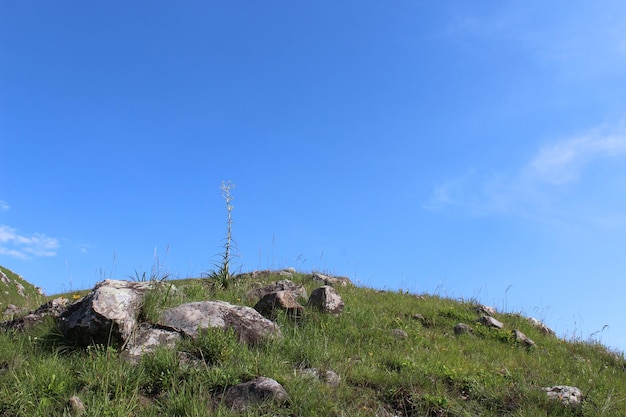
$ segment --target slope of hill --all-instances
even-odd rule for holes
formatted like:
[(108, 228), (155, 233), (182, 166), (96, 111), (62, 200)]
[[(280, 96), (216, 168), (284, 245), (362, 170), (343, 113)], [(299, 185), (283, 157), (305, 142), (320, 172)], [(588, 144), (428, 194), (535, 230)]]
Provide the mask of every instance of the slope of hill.
[[(105, 416), (402, 416), (455, 416), (626, 416), (626, 378), (624, 357), (597, 343), (561, 340), (522, 315), (491, 312), (490, 316), (503, 324), (502, 329), (479, 322), (487, 310), (471, 300), (453, 300), (425, 294), (420, 295), (337, 285), (336, 289), (346, 306), (338, 316), (307, 308), (298, 320), (279, 311), (275, 319), (282, 332), (282, 338), (256, 345), (240, 344), (232, 332), (210, 330), (195, 339), (185, 339), (173, 349), (164, 347), (143, 356), (137, 365), (127, 362), (112, 346), (77, 347), (63, 338), (51, 318), (28, 330), (0, 332), (0, 416), (57, 416), (74, 415)], [(141, 316), (150, 322), (165, 309), (190, 301), (223, 300), (233, 304), (255, 306), (254, 288), (286, 278), (278, 274), (248, 275), (240, 277), (225, 289), (206, 280), (194, 279), (159, 283), (145, 297)], [(260, 376), (271, 378), (283, 386), (289, 397), (286, 402), (264, 402), (238, 412), (224, 404), (223, 395), (228, 388)], [(549, 399), (544, 387), (575, 386), (582, 391), (582, 401), (575, 405)], [(295, 274), (288, 279), (304, 286), (308, 294), (321, 285), (308, 274)], [(520, 332), (532, 339), (534, 345), (518, 337)]]
[[(0, 266), (0, 319), (7, 308), (11, 305), (15, 306), (18, 310), (23, 309), (33, 309), (43, 302), (45, 298), (40, 288), (36, 287), (17, 274), (7, 268)], [(6, 315), (12, 315), (13, 308), (9, 308)]]

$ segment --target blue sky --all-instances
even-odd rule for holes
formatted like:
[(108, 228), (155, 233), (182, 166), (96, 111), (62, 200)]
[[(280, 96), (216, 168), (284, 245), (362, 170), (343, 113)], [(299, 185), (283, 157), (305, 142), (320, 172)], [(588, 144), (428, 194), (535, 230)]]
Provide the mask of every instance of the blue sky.
[(623, 321), (626, 262), (626, 3), (619, 1), (586, 2), (580, 1), (409, 1), (181, 2), (0, 2), (0, 262), (51, 294), (91, 286), (102, 278), (126, 278), (155, 267), (178, 277), (198, 276), (217, 262), (225, 234), (226, 212), (219, 188), (222, 181), (233, 181), (233, 232), (237, 245), (236, 268), (243, 270), (290, 267), (349, 276), (360, 285), (477, 299), (501, 310), (518, 311), (543, 320), (565, 338), (595, 338), (617, 349), (626, 350), (626, 326)]

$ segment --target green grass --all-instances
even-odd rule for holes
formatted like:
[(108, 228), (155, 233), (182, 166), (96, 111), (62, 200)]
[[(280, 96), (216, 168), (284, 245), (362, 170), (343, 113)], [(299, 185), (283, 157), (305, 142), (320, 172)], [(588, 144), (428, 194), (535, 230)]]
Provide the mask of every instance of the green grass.
[[(206, 331), (196, 341), (186, 340), (179, 344), (177, 351), (162, 349), (144, 357), (135, 367), (123, 361), (115, 349), (98, 346), (80, 350), (63, 343), (51, 319), (25, 333), (0, 333), (0, 416), (71, 416), (68, 401), (72, 395), (80, 396), (90, 416), (237, 416), (220, 403), (220, 396), (228, 386), (260, 376), (270, 377), (282, 383), (291, 399), (284, 405), (264, 404), (242, 415), (255, 416), (360, 416), (390, 415), (438, 417), (443, 416), (626, 416), (626, 377), (624, 357), (594, 342), (568, 341), (542, 334), (523, 317), (513, 314), (497, 314), (496, 318), (505, 324), (505, 330), (488, 329), (474, 322), (479, 316), (471, 302), (426, 295), (421, 297), (401, 292), (380, 292), (360, 287), (336, 287), (345, 302), (345, 310), (339, 317), (308, 310), (298, 323), (283, 314), (277, 317), (284, 337), (258, 346), (241, 345), (230, 332)], [(257, 301), (247, 299), (246, 294), (254, 284), (252, 279), (233, 279), (227, 288), (197, 279), (160, 282), (146, 298), (142, 315), (149, 321), (154, 321), (162, 309), (190, 301), (217, 299), (250, 306)], [(573, 385), (581, 389), (585, 397), (581, 407), (566, 407), (548, 400), (540, 388), (553, 385)], [(334, 371), (342, 378), (338, 387), (332, 387), (302, 375), (298, 370), (308, 367)], [(537, 348), (527, 348), (511, 339), (511, 329), (518, 329), (536, 342)], [(293, 281), (304, 283), (309, 294), (318, 286), (307, 274), (294, 276)], [(455, 336), (453, 326), (461, 321), (473, 327), (473, 334)], [(408, 338), (396, 338), (390, 331), (396, 328), (404, 330)], [(267, 278), (267, 283), (285, 278), (277, 275)], [(183, 351), (189, 360), (181, 362), (178, 353)], [(424, 320), (414, 319), (413, 314), (422, 314)]]
[[(0, 281), (0, 320), (2, 320), (2, 314), (9, 304), (12, 304), (19, 308), (26, 309), (33, 309), (37, 307), (45, 301), (45, 296), (41, 294), (37, 288), (12, 271), (4, 267), (0, 266), (0, 272), (6, 276), (7, 282)], [(18, 285), (22, 286), (23, 290), (20, 292)]]

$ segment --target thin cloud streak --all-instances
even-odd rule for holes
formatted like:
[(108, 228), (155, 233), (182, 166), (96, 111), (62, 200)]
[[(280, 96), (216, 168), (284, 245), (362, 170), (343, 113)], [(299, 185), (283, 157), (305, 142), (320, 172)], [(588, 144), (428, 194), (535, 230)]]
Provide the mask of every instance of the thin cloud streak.
[(525, 169), (525, 173), (530, 177), (531, 181), (544, 182), (557, 185), (562, 184), (576, 180), (585, 166), (595, 159), (599, 159), (626, 155), (626, 137), (614, 135), (605, 136), (600, 133), (592, 133), (584, 136), (577, 137), (543, 147)]
[(7, 211), (11, 208), (10, 207), (5, 201), (1, 200), (0, 201), (0, 211)]
[(18, 233), (16, 229), (5, 225), (0, 225), (0, 254), (5, 255), (24, 260), (34, 257), (48, 257), (55, 256), (59, 245), (58, 240), (39, 233), (37, 233), (27, 236)]
[[(475, 172), (449, 180), (435, 186), (429, 200), (423, 207), (432, 211), (441, 211), (447, 208), (456, 208), (474, 215), (510, 215), (537, 221), (550, 222), (567, 219), (579, 221), (584, 220), (600, 225), (597, 219), (622, 218), (611, 213), (611, 208), (607, 207), (608, 212), (598, 213), (580, 212), (577, 207), (570, 202), (566, 205), (562, 203), (562, 197), (574, 195), (581, 190), (576, 187), (595, 162), (626, 157), (626, 134), (607, 133), (605, 130), (597, 129), (586, 134), (576, 136), (542, 146), (529, 161), (512, 174), (501, 175), (482, 176)], [(624, 222), (611, 221), (605, 224), (616, 225)]]

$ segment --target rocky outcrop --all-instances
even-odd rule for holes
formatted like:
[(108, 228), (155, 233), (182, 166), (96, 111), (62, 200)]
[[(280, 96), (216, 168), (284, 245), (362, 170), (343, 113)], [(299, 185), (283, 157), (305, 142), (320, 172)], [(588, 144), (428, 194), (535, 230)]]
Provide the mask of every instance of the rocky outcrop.
[(332, 286), (326, 285), (316, 289), (312, 292), (307, 304), (309, 306), (326, 313), (339, 314), (343, 311), (344, 303), (342, 299)]
[(224, 395), (223, 401), (225, 405), (235, 411), (242, 412), (246, 411), (250, 407), (266, 401), (271, 401), (277, 403), (283, 403), (289, 399), (288, 394), (281, 384), (273, 379), (265, 377), (258, 377), (250, 381), (233, 386), (227, 389)]
[(65, 337), (80, 345), (87, 346), (93, 344), (100, 344), (118, 346), (124, 345), (137, 325), (137, 320), (143, 300), (143, 296), (153, 285), (149, 282), (136, 282), (112, 280), (106, 280), (96, 285), (91, 293), (71, 306), (59, 316), (58, 325)]
[(273, 320), (276, 316), (277, 311), (284, 311), (289, 316), (296, 319), (302, 318), (304, 313), (304, 307), (297, 302), (294, 294), (290, 291), (276, 291), (278, 292), (267, 293), (262, 299), (258, 301), (254, 307), (255, 310), (265, 317)]
[(199, 331), (210, 328), (232, 329), (237, 336), (239, 341), (251, 344), (259, 343), (274, 337), (280, 337), (281, 333), (277, 324), (267, 319), (250, 307), (234, 305), (223, 301), (204, 301), (184, 304), (164, 311), (160, 316), (159, 325), (174, 329), (189, 337), (196, 337)]
[(560, 402), (564, 405), (577, 405), (581, 403), (583, 396), (581, 390), (576, 387), (570, 386), (556, 385), (558, 386), (546, 387), (542, 389), (547, 393), (548, 398)]

